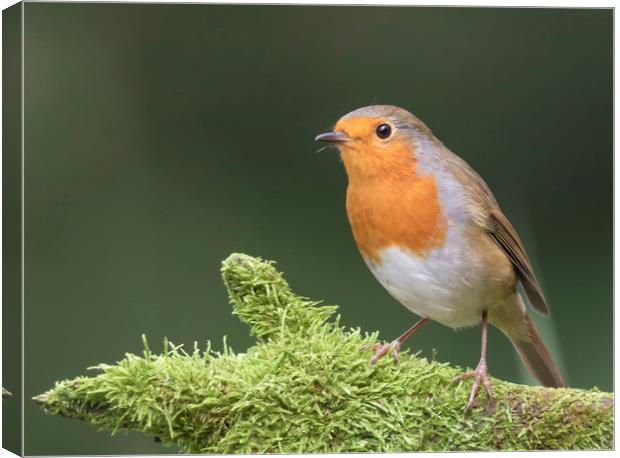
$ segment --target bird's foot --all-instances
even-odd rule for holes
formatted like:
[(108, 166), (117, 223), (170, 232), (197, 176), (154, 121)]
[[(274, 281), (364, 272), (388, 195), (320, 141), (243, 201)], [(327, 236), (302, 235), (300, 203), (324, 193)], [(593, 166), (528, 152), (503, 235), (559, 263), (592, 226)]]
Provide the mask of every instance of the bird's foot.
[(495, 402), (492, 391), (490, 380), (487, 369), (487, 365), (485, 360), (481, 359), (476, 369), (476, 370), (464, 373), (454, 378), (452, 383), (456, 383), (469, 378), (474, 378), (473, 387), (466, 406), (465, 413), (469, 411), (473, 405), (481, 384), (484, 386), (489, 402), (491, 406), (495, 404)]
[(359, 351), (364, 351), (370, 348), (376, 352), (370, 361), (370, 366), (374, 366), (378, 361), (380, 359), (388, 353), (392, 353), (392, 356), (398, 365), (400, 361), (400, 357), (401, 345), (398, 339), (386, 344), (381, 344), (377, 343), (373, 344), (365, 345)]

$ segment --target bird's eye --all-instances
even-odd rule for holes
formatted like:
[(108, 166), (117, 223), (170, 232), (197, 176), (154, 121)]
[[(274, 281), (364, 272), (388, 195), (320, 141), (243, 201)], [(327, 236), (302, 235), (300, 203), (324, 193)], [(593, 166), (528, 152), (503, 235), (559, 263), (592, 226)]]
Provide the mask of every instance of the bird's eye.
[(391, 134), (392, 130), (390, 125), (386, 124), (382, 124), (377, 127), (376, 132), (377, 136), (382, 139), (384, 139), (388, 138)]

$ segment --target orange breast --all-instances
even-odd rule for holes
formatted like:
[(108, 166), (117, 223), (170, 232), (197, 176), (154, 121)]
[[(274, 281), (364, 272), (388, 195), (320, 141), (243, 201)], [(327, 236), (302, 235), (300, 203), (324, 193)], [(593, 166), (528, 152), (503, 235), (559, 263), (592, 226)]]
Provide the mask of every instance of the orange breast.
[(425, 256), (428, 251), (444, 244), (447, 227), (447, 221), (441, 210), (441, 205), (438, 197), (436, 181), (433, 176), (417, 176), (416, 171), (416, 164), (410, 152), (406, 157), (406, 161), (400, 161), (397, 167), (384, 170), (381, 175), (370, 177), (367, 174), (363, 180), (351, 175), (347, 192), (347, 212), (356, 243), (364, 256), (378, 263), (380, 251), (388, 247), (397, 246), (410, 251), (419, 256)]

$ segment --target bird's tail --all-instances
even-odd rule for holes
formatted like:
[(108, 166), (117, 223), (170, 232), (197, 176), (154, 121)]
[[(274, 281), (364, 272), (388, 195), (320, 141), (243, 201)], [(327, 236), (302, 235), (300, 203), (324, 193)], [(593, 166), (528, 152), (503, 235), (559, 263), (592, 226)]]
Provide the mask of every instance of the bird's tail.
[(534, 324), (528, 315), (526, 308), (518, 292), (501, 304), (489, 311), (489, 319), (496, 326), (510, 339), (524, 365), (535, 378), (542, 384), (549, 387), (564, 387), (565, 383), (558, 367), (553, 360)]
[(529, 316), (525, 315), (526, 325), (528, 329), (529, 341), (514, 338), (510, 338), (524, 365), (535, 378), (543, 385), (549, 387), (564, 387), (565, 385), (562, 375), (558, 367), (553, 360), (534, 325)]

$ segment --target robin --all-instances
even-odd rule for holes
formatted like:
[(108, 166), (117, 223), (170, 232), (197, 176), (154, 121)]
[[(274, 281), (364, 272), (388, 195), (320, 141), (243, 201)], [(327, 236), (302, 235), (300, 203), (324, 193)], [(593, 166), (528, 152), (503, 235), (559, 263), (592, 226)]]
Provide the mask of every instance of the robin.
[(471, 408), (481, 385), (485, 388), (490, 403), (494, 403), (487, 367), (487, 323), (495, 325), (509, 338), (527, 369), (545, 386), (563, 387), (564, 381), (527, 312), (523, 300), (516, 288), (520, 282), (532, 307), (543, 316), (550, 315), (547, 303), (520, 238), (502, 211), (486, 183), (467, 163), (448, 149), (422, 121), (404, 109), (387, 105), (375, 105), (354, 110), (340, 119), (333, 130), (317, 136), (315, 140), (337, 145), (348, 176), (346, 208), (355, 241), (365, 262), (375, 277), (390, 294), (422, 318), (392, 343), (374, 346), (373, 364), (390, 352), (397, 360), (403, 342), (431, 320), (455, 329), (482, 324), (481, 357), (476, 369), (458, 376), (454, 382), (473, 377), (474, 381), (465, 411)]

